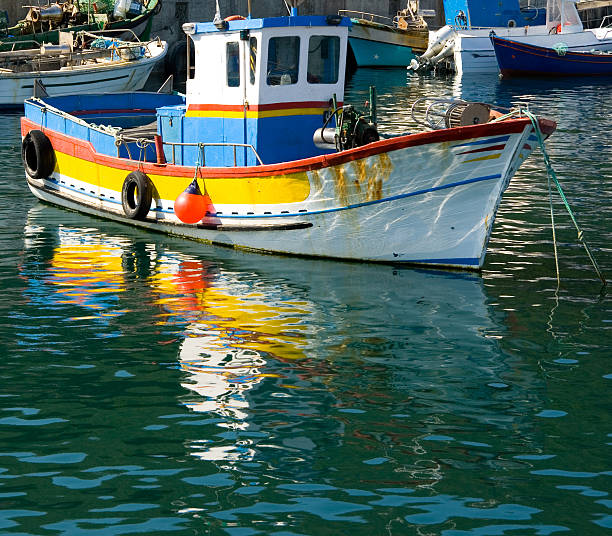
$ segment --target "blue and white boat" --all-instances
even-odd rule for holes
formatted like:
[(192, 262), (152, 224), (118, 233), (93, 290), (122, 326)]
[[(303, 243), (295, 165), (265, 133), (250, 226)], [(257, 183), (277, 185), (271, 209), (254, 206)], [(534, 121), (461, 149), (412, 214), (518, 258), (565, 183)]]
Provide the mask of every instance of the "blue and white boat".
[(533, 77), (568, 76), (612, 76), (612, 52), (590, 51), (569, 51), (566, 45), (560, 45), (554, 48), (549, 48), (532, 45), (498, 37), (492, 33), (491, 38), (502, 77), (529, 76)]
[[(535, 148), (537, 122), (520, 111), (501, 117), (487, 104), (436, 100), (432, 104), (415, 103), (412, 112), (420, 127), (414, 133), (392, 137), (379, 135), (373, 90), (369, 108), (361, 112), (344, 102), (345, 66), (350, 20), (336, 16), (298, 16), (296, 7), (291, 17), (255, 19), (233, 17), (206, 23), (186, 23), (183, 29), (195, 47), (195, 67), (186, 83), (186, 94), (143, 93), (93, 94), (27, 99), (22, 120), (22, 152), (27, 183), (34, 196), (50, 203), (149, 230), (235, 248), (290, 255), (388, 263), (430, 265), (474, 269), (482, 267), (497, 208), (512, 176)], [(540, 118), (539, 127), (546, 137), (554, 131), (555, 122)]]

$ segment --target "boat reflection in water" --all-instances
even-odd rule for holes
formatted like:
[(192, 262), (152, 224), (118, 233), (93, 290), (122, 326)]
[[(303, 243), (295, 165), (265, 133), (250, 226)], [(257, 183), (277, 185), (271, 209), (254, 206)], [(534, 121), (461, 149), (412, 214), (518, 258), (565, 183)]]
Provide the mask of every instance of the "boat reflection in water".
[[(291, 360), (304, 358), (300, 333), (304, 328), (294, 324), (294, 315), (308, 313), (298, 305), (269, 301), (262, 290), (256, 290), (222, 267), (171, 251), (165, 251), (158, 257), (152, 282), (153, 291), (158, 295), (156, 302), (164, 306), (169, 312), (168, 322), (173, 322), (172, 315), (187, 316), (189, 321), (185, 328), (179, 352), (179, 364), (188, 375), (182, 385), (192, 393), (183, 403), (193, 411), (212, 414), (219, 418), (218, 426), (235, 432), (248, 430), (250, 404), (248, 392), (258, 386), (265, 377), (275, 377), (265, 371), (268, 358)], [(191, 443), (192, 454), (204, 460), (243, 460), (253, 458), (256, 451), (246, 446), (248, 442), (241, 439), (229, 444), (213, 445), (210, 438)]]
[[(430, 486), (443, 479), (444, 473), (431, 442), (432, 438), (452, 436), (461, 428), (467, 449), (494, 434), (519, 433), (527, 443), (539, 441), (528, 416), (539, 399), (529, 366), (500, 351), (497, 340), (507, 329), (492, 317), (481, 277), (470, 273), (421, 271), (363, 264), (272, 257), (192, 244), (169, 238), (122, 234), (126, 229), (109, 222), (96, 222), (97, 228), (86, 228), (83, 216), (40, 205), (31, 210), (26, 232), (26, 259), (37, 260), (36, 272), (28, 276), (28, 262), (23, 266), (30, 298), (83, 309), (82, 318), (102, 319), (126, 315), (122, 323), (123, 346), (131, 353), (130, 324), (158, 327), (150, 343), (165, 348), (171, 361), (176, 347), (184, 391), (176, 396), (189, 412), (208, 416), (194, 438), (187, 433), (184, 442), (190, 455), (202, 460), (239, 464), (250, 461), (281, 467), (278, 471), (295, 471), (294, 463), (302, 463), (299, 478), (321, 478), (319, 463), (340, 465), (347, 456), (364, 461), (381, 442), (396, 453), (394, 471), (413, 486)], [(382, 478), (376, 465), (363, 465), (361, 477), (375, 482)], [(502, 377), (513, 377), (512, 395), (504, 394)], [(350, 488), (350, 472), (342, 471), (333, 477)], [(132, 345), (141, 344), (141, 333)]]

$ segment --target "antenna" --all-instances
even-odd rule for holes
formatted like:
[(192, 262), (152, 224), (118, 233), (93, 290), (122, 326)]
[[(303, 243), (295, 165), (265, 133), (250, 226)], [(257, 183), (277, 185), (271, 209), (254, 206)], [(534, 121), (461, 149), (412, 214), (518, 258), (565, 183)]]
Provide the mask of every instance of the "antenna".
[(216, 0), (216, 11), (213, 19), (213, 23), (220, 21), (221, 19), (220, 11), (219, 2), (220, 1)]

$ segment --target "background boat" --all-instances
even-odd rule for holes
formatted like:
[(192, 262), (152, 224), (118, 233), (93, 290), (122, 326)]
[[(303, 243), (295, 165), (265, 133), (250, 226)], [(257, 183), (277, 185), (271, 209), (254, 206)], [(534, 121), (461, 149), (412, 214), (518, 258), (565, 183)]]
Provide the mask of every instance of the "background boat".
[(588, 52), (584, 51), (568, 51), (566, 46), (558, 46), (554, 48), (547, 48), (518, 42), (498, 37), (492, 34), (491, 39), (502, 77), (517, 76), (571, 76), (612, 75), (612, 54), (599, 51)]
[(123, 0), (128, 9), (114, 10), (114, 3), (108, 0), (88, 1), (85, 9), (79, 7), (70, 0), (41, 7), (31, 6), (26, 18), (0, 32), (0, 51), (17, 50), (35, 48), (44, 43), (59, 44), (60, 38), (60, 31), (65, 30), (76, 32), (82, 31), (119, 30), (131, 30), (143, 40), (148, 40), (154, 15), (160, 12), (163, 0)]
[(426, 49), (428, 44), (429, 32), (426, 22), (418, 12), (418, 2), (409, 1), (406, 8), (398, 12), (396, 16), (392, 19), (378, 15), (358, 11), (340, 10), (339, 15), (351, 17), (352, 27), (350, 28), (349, 43), (357, 67), (406, 67), (416, 55), (423, 53)]
[(106, 48), (91, 47), (82, 49), (72, 48), (68, 45), (45, 45), (35, 50), (25, 50), (9, 52), (0, 52), (0, 107), (22, 107), (25, 99), (32, 96), (37, 81), (41, 81), (48, 96), (61, 96), (80, 91), (94, 91), (106, 93), (129, 91), (136, 91), (143, 88), (154, 67), (166, 55), (167, 47), (165, 42), (157, 40), (146, 42), (124, 42), (114, 39), (99, 39)]

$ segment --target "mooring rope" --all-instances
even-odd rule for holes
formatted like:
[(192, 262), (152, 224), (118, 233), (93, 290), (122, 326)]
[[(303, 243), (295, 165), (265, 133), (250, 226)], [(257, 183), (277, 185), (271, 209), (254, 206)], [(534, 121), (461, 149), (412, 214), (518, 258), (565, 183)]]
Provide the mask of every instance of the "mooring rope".
[(552, 229), (553, 243), (554, 254), (556, 271), (557, 285), (558, 290), (560, 286), (560, 274), (558, 258), (558, 253), (556, 237), (556, 231), (554, 215), (554, 208), (552, 194), (552, 186), (550, 178), (550, 175), (548, 175), (548, 187), (550, 207), (551, 225)]
[[(556, 175), (546, 151), (539, 123), (536, 117), (530, 112), (522, 109), (522, 113), (529, 118), (533, 126), (538, 139), (538, 142), (543, 155), (548, 175), (549, 185), (552, 179), (574, 225), (578, 234), (578, 239), (582, 244), (597, 274), (605, 287), (607, 282), (584, 237), (584, 233), (578, 224)], [(551, 199), (551, 217), (553, 221), (553, 240), (555, 243), (555, 260), (557, 264), (557, 278), (559, 278), (554, 221), (554, 216), (552, 206), (552, 196)]]

